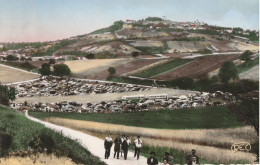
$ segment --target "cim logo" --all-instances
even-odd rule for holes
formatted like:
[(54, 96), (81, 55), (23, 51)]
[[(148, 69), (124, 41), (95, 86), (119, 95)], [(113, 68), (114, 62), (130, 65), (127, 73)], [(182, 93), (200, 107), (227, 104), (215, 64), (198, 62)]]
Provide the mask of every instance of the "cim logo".
[(235, 143), (231, 146), (231, 150), (235, 152), (240, 151), (247, 151), (247, 152), (251, 150), (251, 144), (246, 142), (242, 142), (240, 143)]

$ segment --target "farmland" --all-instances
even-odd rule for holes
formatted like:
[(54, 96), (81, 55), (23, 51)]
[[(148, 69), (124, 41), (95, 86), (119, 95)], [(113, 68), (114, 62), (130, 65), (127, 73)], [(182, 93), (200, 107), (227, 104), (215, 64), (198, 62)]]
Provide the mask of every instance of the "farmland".
[(22, 71), (14, 69), (1, 65), (0, 66), (0, 82), (3, 83), (9, 83), (13, 82), (24, 81), (37, 78), (40, 76), (24, 71)]
[[(192, 148), (195, 148), (202, 158), (202, 162), (207, 163), (217, 162), (222, 163), (241, 162), (239, 163), (252, 162), (254, 159), (254, 155), (250, 153), (241, 153), (235, 154), (229, 149), (232, 144), (237, 141), (241, 141), (254, 142), (257, 138), (254, 130), (250, 127), (244, 126), (239, 122), (237, 120), (235, 115), (226, 107), (214, 107), (208, 109), (204, 108), (193, 110), (179, 110), (169, 111), (165, 110), (157, 112), (150, 112), (119, 114), (68, 114), (48, 113), (30, 112), (30, 115), (43, 119), (49, 122), (64, 126), (90, 134), (99, 137), (103, 139), (109, 132), (115, 137), (118, 133), (129, 135), (133, 140), (136, 135), (141, 135), (145, 144), (144, 151), (147, 155), (152, 147), (158, 154), (162, 154), (165, 150), (174, 152), (176, 158), (175, 163), (181, 163), (185, 159), (183, 154), (188, 154)], [(156, 125), (154, 119), (154, 118), (156, 118)]]
[(187, 64), (182, 67), (176, 69), (170, 72), (165, 73), (167, 74), (162, 74), (158, 76), (155, 76), (156, 79), (165, 80), (170, 80), (179, 78), (183, 77), (187, 77), (196, 78), (196, 77), (201, 75), (206, 74), (217, 69), (221, 67), (222, 64), (227, 61), (231, 61), (240, 57), (236, 55), (224, 55), (222, 56), (208, 56), (202, 57)]
[[(150, 66), (162, 60), (156, 60), (151, 59), (147, 60), (143, 59), (137, 59), (135, 60), (129, 60), (129, 62), (121, 65), (115, 66), (116, 72), (116, 74), (114, 75), (119, 76), (125, 74), (127, 74), (131, 72), (133, 72), (139, 69)], [(88, 78), (92, 79), (105, 80), (109, 76), (109, 72), (108, 74), (107, 69), (105, 69), (94, 75), (90, 75)]]
[(147, 78), (156, 76), (163, 73), (168, 72), (174, 69), (191, 61), (191, 60), (175, 59), (157, 66), (151, 68), (147, 70), (145, 70), (141, 72), (134, 75), (134, 76)]
[(106, 70), (110, 67), (115, 67), (126, 63), (131, 62), (131, 60), (125, 59), (96, 59), (92, 60), (76, 61), (66, 61), (65, 64), (67, 64), (69, 67), (73, 75), (73, 76), (81, 78), (87, 78), (90, 76), (100, 72), (101, 71)]
[[(128, 126), (132, 126), (152, 128), (177, 129), (189, 129), (212, 128), (221, 128), (236, 127), (241, 126), (241, 123), (237, 121), (236, 116), (226, 107), (219, 106), (221, 107), (201, 108), (197, 109), (167, 110), (148, 112), (127, 113), (105, 114), (78, 114), (52, 113), (30, 112), (29, 114), (38, 118), (43, 119), (49, 117), (56, 117), (72, 119), (91, 121), (106, 123), (119, 124), (123, 124)], [(155, 124), (154, 118), (157, 119)]]

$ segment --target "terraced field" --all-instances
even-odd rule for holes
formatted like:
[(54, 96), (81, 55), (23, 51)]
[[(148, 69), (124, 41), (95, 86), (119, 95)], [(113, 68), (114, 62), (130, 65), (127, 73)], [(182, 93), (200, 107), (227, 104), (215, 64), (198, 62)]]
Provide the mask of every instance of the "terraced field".
[(183, 77), (188, 77), (195, 78), (201, 75), (206, 74), (215, 70), (221, 67), (222, 64), (227, 61), (232, 61), (240, 57), (236, 55), (219, 55), (217, 56), (210, 56), (202, 57), (189, 63), (170, 72), (153, 77), (160, 80), (171, 80)]
[(191, 61), (192, 60), (182, 59), (175, 59), (157, 66), (151, 68), (143, 71), (134, 75), (135, 76), (139, 77), (148, 78), (154, 77), (159, 75), (162, 74), (169, 72), (170, 72), (178, 67), (179, 67)]

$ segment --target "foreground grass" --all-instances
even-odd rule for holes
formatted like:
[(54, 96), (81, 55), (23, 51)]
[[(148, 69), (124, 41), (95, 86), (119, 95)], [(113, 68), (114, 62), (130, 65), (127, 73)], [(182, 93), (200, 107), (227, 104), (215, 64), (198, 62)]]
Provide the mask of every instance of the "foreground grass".
[(166, 110), (147, 112), (125, 113), (103, 114), (88, 114), (66, 113), (55, 113), (33, 112), (29, 112), (29, 115), (42, 119), (50, 117), (57, 117), (62, 118), (82, 120), (89, 121), (93, 121), (105, 123), (120, 124), (129, 126), (133, 126), (151, 128), (177, 129), (192, 129), (215, 128), (222, 128), (237, 127), (242, 126), (242, 123), (238, 122), (237, 118), (233, 112), (229, 108), (225, 106), (220, 106), (216, 107), (209, 107), (193, 109), (186, 109)]
[(174, 69), (191, 61), (192, 60), (179, 59), (175, 59), (157, 66), (151, 68), (147, 70), (145, 70), (141, 72), (134, 75), (134, 76), (148, 78), (152, 77), (165, 73)]
[(8, 145), (6, 140), (4, 145), (1, 144), (1, 151), (3, 151), (3, 145), (6, 149), (5, 155), (9, 153), (25, 150), (32, 148), (36, 151), (41, 152), (45, 148), (47, 149), (47, 153), (53, 153), (57, 156), (67, 156), (72, 159), (76, 163), (87, 164), (104, 165), (104, 163), (100, 161), (97, 157), (93, 156), (90, 152), (82, 147), (79, 143), (72, 140), (63, 136), (62, 134), (58, 133), (46, 128), (42, 125), (32, 121), (24, 117), (24, 115), (18, 113), (8, 107), (0, 106), (0, 132), (1, 138), (7, 139), (10, 143)]

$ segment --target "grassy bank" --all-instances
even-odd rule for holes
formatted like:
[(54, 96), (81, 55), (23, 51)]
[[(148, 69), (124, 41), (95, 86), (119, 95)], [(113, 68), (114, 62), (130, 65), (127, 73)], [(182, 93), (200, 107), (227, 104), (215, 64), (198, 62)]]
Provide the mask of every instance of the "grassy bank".
[(148, 78), (159, 75), (160, 74), (170, 71), (186, 63), (192, 61), (190, 60), (180, 59), (176, 59), (171, 61), (170, 61), (157, 66), (151, 68), (143, 71), (134, 75), (134, 76)]
[(93, 121), (105, 123), (120, 124), (129, 126), (133, 126), (151, 128), (177, 129), (190, 129), (213, 128), (220, 128), (237, 127), (242, 125), (237, 119), (235, 115), (228, 107), (224, 106), (220, 106), (216, 107), (212, 107), (192, 109), (187, 109), (165, 110), (149, 112), (126, 113), (104, 114), (88, 114), (66, 113), (55, 113), (33, 112), (28, 113), (35, 117), (42, 119), (50, 117), (57, 117), (62, 118), (82, 120), (89, 121)]
[(67, 156), (72, 159), (75, 163), (90, 164), (104, 165), (104, 163), (100, 161), (97, 157), (93, 156), (90, 152), (82, 147), (79, 143), (72, 140), (63, 136), (62, 134), (58, 133), (46, 128), (42, 125), (25, 118), (23, 114), (18, 113), (8, 107), (0, 106), (0, 135), (3, 140), (4, 138), (4, 144), (1, 144), (1, 155), (4, 156), (10, 154), (8, 153), (17, 152), (23, 150), (27, 150), (29, 147), (33, 149), (37, 152), (43, 152), (45, 148), (49, 154), (53, 153), (57, 156)]

